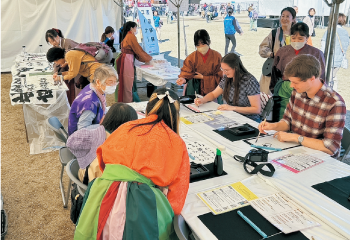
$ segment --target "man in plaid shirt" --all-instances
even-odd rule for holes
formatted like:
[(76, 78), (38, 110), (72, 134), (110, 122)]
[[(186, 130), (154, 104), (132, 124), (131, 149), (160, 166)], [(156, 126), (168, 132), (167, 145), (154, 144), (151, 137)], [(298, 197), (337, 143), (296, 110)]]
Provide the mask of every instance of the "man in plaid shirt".
[[(259, 131), (265, 134), (265, 130), (276, 130), (274, 137), (277, 137), (280, 142), (295, 142), (307, 147), (325, 152), (333, 156), (338, 156), (340, 148), (343, 130), (345, 124), (346, 110), (345, 103), (342, 97), (325, 84), (320, 78), (321, 68), (319, 61), (313, 55), (297, 55), (287, 66), (283, 75), (290, 80), (291, 85), (294, 89), (282, 119), (276, 123), (270, 123), (262, 122), (259, 126)], [(287, 132), (292, 130), (292, 134)]]

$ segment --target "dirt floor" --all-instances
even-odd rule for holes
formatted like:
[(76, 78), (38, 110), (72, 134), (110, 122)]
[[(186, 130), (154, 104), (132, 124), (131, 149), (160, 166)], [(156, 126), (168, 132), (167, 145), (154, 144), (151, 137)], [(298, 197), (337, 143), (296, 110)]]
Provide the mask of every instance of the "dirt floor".
[[(70, 220), (70, 203), (67, 209), (64, 209), (59, 188), (59, 179), (61, 166), (58, 156), (58, 151), (49, 153), (34, 155), (29, 155), (29, 146), (26, 140), (22, 105), (10, 106), (9, 91), (12, 78), (10, 74), (1, 74), (1, 191), (4, 198), (4, 206), (8, 214), (9, 222), (7, 239), (73, 239), (75, 226)], [(256, 32), (248, 31), (249, 21), (245, 13), (237, 16), (244, 32), (243, 36), (237, 35), (237, 52), (243, 55), (242, 60), (246, 68), (259, 80), (261, 73), (261, 67), (264, 61), (258, 54), (258, 47), (262, 40), (267, 36), (271, 29), (260, 29)], [(218, 51), (223, 55), (225, 43), (222, 18), (208, 23), (197, 16), (195, 17), (185, 17), (186, 32), (188, 49), (188, 54), (194, 51), (193, 36), (194, 32), (199, 29), (205, 29), (209, 32), (212, 41), (211, 48)], [(163, 16), (164, 25), (162, 32), (162, 42), (159, 48), (173, 64), (177, 66), (177, 25), (175, 21), (171, 24), (167, 24), (166, 20)], [(350, 70), (339, 69), (338, 76), (340, 80), (338, 92), (342, 95), (346, 103), (350, 106), (350, 92), (346, 90)], [(326, 29), (316, 29), (316, 37), (312, 38), (315, 47), (320, 47), (320, 41)], [(185, 59), (185, 53), (183, 33), (183, 24), (181, 20), (181, 60)], [(144, 87), (139, 89), (141, 100), (147, 100)], [(113, 103), (113, 96), (108, 96), (108, 106)], [(68, 178), (65, 173), (64, 177), (66, 189), (68, 182)], [(350, 50), (346, 55), (350, 60)], [(140, 86), (146, 86), (143, 82)]]

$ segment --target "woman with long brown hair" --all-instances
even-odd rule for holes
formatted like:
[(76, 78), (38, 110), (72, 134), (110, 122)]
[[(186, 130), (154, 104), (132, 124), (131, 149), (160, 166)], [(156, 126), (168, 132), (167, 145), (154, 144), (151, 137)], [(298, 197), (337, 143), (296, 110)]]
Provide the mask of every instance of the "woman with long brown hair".
[(260, 115), (261, 110), (260, 101), (260, 87), (258, 82), (254, 76), (247, 71), (239, 57), (233, 53), (229, 53), (221, 59), (221, 69), (223, 72), (224, 76), (215, 90), (209, 93), (204, 97), (195, 99), (195, 104), (199, 105), (215, 99), (222, 94), (226, 104), (223, 104), (218, 107), (219, 110), (235, 111), (255, 121), (260, 122)]

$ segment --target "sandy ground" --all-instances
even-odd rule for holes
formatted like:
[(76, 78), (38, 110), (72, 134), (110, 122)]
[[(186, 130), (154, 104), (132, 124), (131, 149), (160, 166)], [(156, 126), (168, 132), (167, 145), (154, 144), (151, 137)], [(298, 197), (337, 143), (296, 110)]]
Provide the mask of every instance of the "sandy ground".
[[(1, 74), (1, 168), (1, 191), (4, 198), (4, 205), (9, 217), (9, 227), (6, 239), (72, 239), (75, 227), (70, 220), (70, 203), (67, 210), (63, 208), (59, 185), (59, 178), (61, 166), (58, 156), (58, 151), (54, 152), (36, 155), (29, 155), (29, 146), (26, 141), (22, 105), (10, 106), (9, 91), (12, 79), (10, 74)], [(258, 32), (249, 32), (249, 19), (242, 13), (238, 18), (244, 31), (243, 36), (237, 36), (237, 46), (236, 51), (243, 55), (242, 60), (246, 68), (259, 80), (261, 72), (261, 67), (264, 61), (258, 54), (258, 47), (261, 42), (269, 33), (271, 29), (258, 29)], [(186, 32), (188, 49), (188, 54), (195, 50), (193, 42), (193, 35), (196, 30), (203, 28), (209, 32), (212, 41), (211, 48), (223, 54), (225, 44), (222, 18), (209, 23), (197, 17), (185, 17)], [(162, 30), (162, 37), (163, 41), (160, 45), (161, 52), (166, 54), (168, 60), (177, 66), (177, 23), (167, 24), (166, 19), (162, 18), (165, 24)], [(339, 84), (339, 92), (343, 97), (348, 105), (350, 105), (350, 92), (346, 90), (350, 70), (341, 69), (338, 74)], [(314, 46), (320, 47), (320, 41), (325, 29), (316, 29), (316, 36), (313, 40)], [(181, 60), (185, 58), (183, 30), (181, 20)], [(144, 88), (140, 88), (139, 93), (142, 100), (147, 100)], [(113, 96), (108, 96), (108, 106), (114, 102)], [(69, 180), (65, 173), (64, 179), (66, 188)], [(138, 86), (146, 86), (144, 82)], [(350, 59), (348, 50), (348, 59)]]

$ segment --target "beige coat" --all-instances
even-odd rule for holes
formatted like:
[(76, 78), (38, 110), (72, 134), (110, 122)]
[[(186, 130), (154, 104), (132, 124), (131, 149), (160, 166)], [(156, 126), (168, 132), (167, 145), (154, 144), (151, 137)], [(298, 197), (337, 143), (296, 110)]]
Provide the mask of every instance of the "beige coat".
[[(262, 42), (259, 47), (259, 55), (263, 58), (268, 58), (270, 57), (272, 52), (274, 52), (274, 56), (282, 45), (283, 47), (284, 45), (285, 37), (283, 36), (282, 44), (279, 39), (279, 38), (281, 27), (277, 28), (274, 47), (273, 51), (272, 49), (272, 30), (269, 34)], [(260, 91), (265, 93), (269, 95), (272, 95), (269, 89), (271, 79), (272, 78), (268, 76), (264, 76), (262, 73), (260, 80), (259, 85), (260, 83)]]

